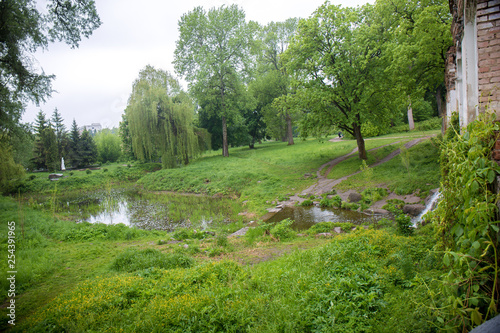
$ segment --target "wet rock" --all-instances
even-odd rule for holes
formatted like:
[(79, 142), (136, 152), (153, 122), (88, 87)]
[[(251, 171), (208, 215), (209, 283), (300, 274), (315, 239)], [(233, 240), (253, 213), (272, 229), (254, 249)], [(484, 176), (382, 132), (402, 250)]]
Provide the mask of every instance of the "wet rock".
[(425, 206), (421, 204), (415, 204), (411, 205), (405, 205), (403, 208), (403, 213), (408, 214), (412, 216), (418, 216), (425, 208)]
[(319, 233), (314, 236), (317, 238), (326, 238), (334, 236), (330, 233)]
[(382, 215), (387, 214), (390, 212), (384, 209), (371, 208), (364, 211), (366, 214), (375, 215)]
[(228, 237), (243, 236), (246, 234), (249, 229), (249, 227), (245, 227), (235, 232), (228, 236)]
[(351, 202), (358, 202), (362, 200), (362, 195), (356, 192), (351, 192), (348, 196), (348, 201)]

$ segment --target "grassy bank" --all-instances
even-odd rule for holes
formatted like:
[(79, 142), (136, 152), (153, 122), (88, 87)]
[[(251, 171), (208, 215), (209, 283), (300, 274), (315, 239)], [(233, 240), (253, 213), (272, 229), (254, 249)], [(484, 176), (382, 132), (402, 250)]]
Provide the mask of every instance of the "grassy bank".
[[(48, 174), (37, 173), (19, 182), (15, 192), (32, 196), (0, 198), (0, 250), (7, 258), (8, 242), (8, 222), (15, 222), (16, 268), (16, 327), (8, 326), (6, 302), (2, 308), (2, 329), (39, 332), (124, 331), (129, 332), (160, 331), (190, 331), (301, 332), (324, 331), (431, 332), (439, 325), (431, 310), (433, 300), (429, 296), (434, 290), (434, 278), (440, 274), (440, 255), (430, 251), (434, 243), (432, 226), (418, 230), (412, 237), (401, 236), (391, 221), (383, 222), (390, 228), (351, 231), (351, 225), (340, 225), (346, 234), (316, 238), (316, 233), (332, 231), (333, 225), (318, 224), (300, 237), (286, 222), (275, 225), (262, 223), (243, 237), (227, 237), (244, 225), (237, 216), (237, 205), (260, 216), (272, 203), (316, 183), (315, 172), (325, 163), (350, 152), (356, 147), (353, 140), (333, 142), (310, 139), (288, 147), (286, 143), (270, 142), (257, 145), (257, 149), (232, 148), (228, 159), (215, 152), (179, 169), (157, 171), (155, 164), (109, 165), (97, 170), (64, 172), (67, 177), (54, 182), (48, 180)], [(156, 197), (155, 191), (171, 191), (202, 194), (199, 212), (216, 200), (224, 204), (231, 217), (206, 230), (182, 229), (171, 232), (130, 228), (123, 225), (76, 223), (73, 217), (54, 208), (58, 197), (69, 192), (110, 189), (125, 185), (138, 187), (147, 196)], [(437, 151), (430, 141), (410, 148), (408, 170), (399, 157), (341, 183), (339, 188), (387, 187), (405, 194), (438, 186)], [(393, 143), (371, 154), (369, 162), (379, 160), (398, 147), (399, 143), (436, 132), (420, 132), (366, 141), (369, 149)], [(333, 173), (346, 174), (359, 170), (360, 162), (354, 158), (338, 165)], [(8, 280), (0, 281), (2, 299), (7, 300)], [(189, 201), (173, 204), (178, 211), (189, 210)], [(0, 270), (8, 271), (7, 260), (0, 261)], [(37, 196), (48, 201), (40, 206)]]
[[(269, 227), (264, 225), (241, 238), (229, 238), (219, 230), (212, 234), (184, 230), (169, 234), (159, 231), (144, 231), (118, 226), (75, 224), (68, 221), (54, 220), (52, 216), (25, 207), (21, 209), (14, 200), (3, 198), (1, 202), (1, 234), (6, 235), (6, 221), (16, 221), (17, 248), (16, 305), (16, 325), (11, 331), (51, 332), (110, 331), (142, 332), (159, 330), (168, 331), (236, 331), (259, 332), (285, 331), (290, 332), (320, 331), (431, 332), (436, 321), (429, 310), (428, 285), (437, 274), (439, 256), (427, 250), (432, 247), (431, 229), (424, 228), (412, 237), (400, 236), (389, 230), (360, 230), (327, 239), (314, 238), (314, 233), (300, 237), (285, 227)], [(3, 328), (7, 327), (4, 307)], [(2, 239), (3, 253), (7, 240)], [(68, 233), (80, 236), (67, 238)], [(4, 282), (0, 289), (8, 290)]]

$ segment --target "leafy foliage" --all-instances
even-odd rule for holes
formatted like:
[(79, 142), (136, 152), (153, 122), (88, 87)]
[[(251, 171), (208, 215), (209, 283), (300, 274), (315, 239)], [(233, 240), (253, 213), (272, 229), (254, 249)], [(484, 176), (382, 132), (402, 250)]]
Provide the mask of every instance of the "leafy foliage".
[(167, 72), (155, 69), (151, 66), (147, 66), (139, 74), (139, 78), (134, 82), (132, 92), (125, 110), (133, 152), (140, 161), (154, 161), (161, 160), (165, 168), (172, 168), (182, 164), (186, 165), (193, 158), (199, 155), (206, 145), (200, 143), (194, 129), (193, 120), (194, 108), (192, 102), (181, 90), (179, 83)]
[(441, 199), (435, 212), (434, 218), (441, 241), (441, 247), (444, 252), (443, 263), (450, 271), (442, 277), (443, 306), (440, 315), (442, 321), (446, 323), (446, 327), (457, 329), (469, 329), (497, 315), (500, 296), (499, 284), (498, 233), (498, 197), (492, 189), (500, 168), (491, 158), (492, 148), (498, 136), (498, 124), (494, 123), (495, 115), (486, 113), (479, 116), (477, 120), (469, 124), (462, 134), (457, 133), (444, 143), (441, 155), (442, 173)]
[(190, 89), (204, 109), (220, 118), (222, 122), (222, 150), (224, 158), (228, 156), (227, 120), (232, 119), (237, 119), (239, 106), (243, 92), (241, 84), (249, 63), (245, 61), (248, 56), (249, 39), (251, 35), (248, 26), (245, 21), (245, 13), (236, 5), (211, 9), (207, 12), (201, 7), (197, 7), (192, 11), (182, 16), (179, 22), (180, 37), (176, 44), (174, 65), (177, 72), (184, 76), (190, 84)]

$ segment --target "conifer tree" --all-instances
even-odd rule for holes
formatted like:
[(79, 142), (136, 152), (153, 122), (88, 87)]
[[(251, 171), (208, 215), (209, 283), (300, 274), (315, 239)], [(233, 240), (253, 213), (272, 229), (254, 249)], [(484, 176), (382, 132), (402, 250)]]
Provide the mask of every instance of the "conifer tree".
[(46, 168), (46, 159), (44, 142), (43, 138), (45, 130), (48, 126), (47, 120), (42, 110), (39, 111), (35, 120), (34, 128), (35, 132), (35, 142), (33, 150), (33, 155), (32, 162), (35, 168), (37, 169)]
[(73, 167), (78, 167), (80, 164), (80, 136), (78, 126), (75, 120), (75, 118), (72, 123), (72, 125), (69, 139), (68, 156), (68, 163)]
[(55, 133), (56, 137), (57, 149), (57, 154), (59, 162), (61, 159), (67, 152), (68, 141), (66, 128), (63, 122), (63, 118), (62, 118), (60, 113), (57, 108), (55, 108), (51, 119)]
[(97, 156), (98, 156), (96, 143), (94, 141), (88, 130), (84, 130), (80, 138), (79, 143), (79, 148), (80, 166), (87, 166), (91, 165), (97, 161)]

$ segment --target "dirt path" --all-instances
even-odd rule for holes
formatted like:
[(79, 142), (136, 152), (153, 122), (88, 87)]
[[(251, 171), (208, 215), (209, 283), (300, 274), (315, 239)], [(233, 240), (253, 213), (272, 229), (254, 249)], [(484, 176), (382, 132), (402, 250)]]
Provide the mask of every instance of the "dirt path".
[[(353, 173), (338, 179), (328, 179), (327, 176), (336, 165), (349, 158), (357, 152), (359, 148), (355, 148), (354, 150), (347, 154), (324, 164), (316, 172), (318, 181), (317, 183), (304, 190), (300, 193), (291, 196), (289, 200), (280, 204), (283, 206), (293, 206), (297, 202), (301, 202), (305, 200), (299, 196), (319, 195), (331, 192), (335, 186), (347, 179), (361, 172), (361, 169)], [(369, 166), (372, 168), (388, 161), (401, 153), (399, 148), (379, 161)], [(412, 140), (403, 145), (408, 149), (424, 140), (430, 138), (430, 135)], [(400, 141), (374, 148), (368, 151), (374, 151), (390, 145), (396, 144), (400, 142)], [(328, 168), (324, 175), (321, 174), (321, 171), (328, 166)], [(333, 142), (339, 141), (338, 139), (334, 139)]]

